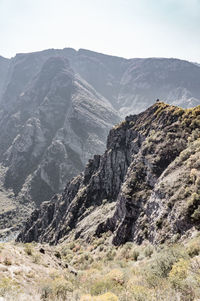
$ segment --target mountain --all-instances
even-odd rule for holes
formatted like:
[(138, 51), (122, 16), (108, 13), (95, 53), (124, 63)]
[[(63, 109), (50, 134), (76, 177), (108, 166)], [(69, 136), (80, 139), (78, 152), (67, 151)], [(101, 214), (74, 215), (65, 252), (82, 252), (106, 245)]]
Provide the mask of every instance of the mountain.
[(122, 118), (131, 113), (138, 113), (144, 110), (154, 103), (156, 99), (164, 99), (167, 103), (180, 106), (186, 108), (193, 107), (200, 104), (200, 70), (199, 65), (186, 61), (172, 58), (168, 59), (167, 58), (127, 59), (102, 54), (91, 51), (80, 49), (79, 51), (70, 53), (70, 56), (66, 53), (71, 65), (76, 72), (89, 83), (102, 95), (109, 100), (112, 105), (119, 113)]
[(68, 59), (73, 70), (77, 73), (92, 86), (96, 91), (109, 100), (115, 109), (119, 110), (123, 117), (127, 114), (140, 112), (152, 104), (157, 98), (164, 99), (171, 104), (187, 107), (193, 106), (199, 104), (200, 96), (199, 88), (200, 76), (199, 64), (177, 59), (169, 58), (126, 59), (118, 57), (107, 55), (83, 49), (75, 50), (71, 48), (65, 48), (61, 50), (57, 49), (50, 49), (34, 53), (18, 54), (13, 59), (5, 61), (10, 61), (9, 76), (7, 76), (8, 94), (9, 98), (14, 100), (25, 88), (28, 83), (32, 81), (34, 77), (40, 70), (45, 61), (52, 57), (63, 57)]
[[(102, 152), (104, 149), (104, 142), (106, 138), (108, 130), (119, 119), (116, 114), (107, 101), (97, 94), (95, 90), (73, 73), (68, 64), (64, 59), (58, 58), (50, 58), (44, 65), (41, 71), (27, 91), (21, 93), (18, 102), (16, 109), (12, 106), (12, 111), (2, 118), (1, 128), (3, 129), (0, 139), (5, 142), (1, 146), (1, 152), (4, 165), (7, 169), (5, 179), (5, 186), (8, 188), (13, 188), (15, 194), (19, 193), (25, 185), (31, 195), (30, 198), (39, 202), (64, 188), (63, 185), (75, 175), (81, 171), (88, 160), (94, 152)], [(11, 122), (16, 122), (12, 128)], [(6, 134), (10, 132), (9, 136)]]
[(121, 115), (125, 116), (131, 112), (138, 113), (145, 109), (153, 103), (155, 99), (164, 99), (167, 103), (187, 108), (196, 106), (200, 104), (200, 79), (199, 75), (200, 70), (198, 65), (185, 61), (176, 59), (154, 58), (150, 58), (148, 59), (134, 59), (124, 74), (121, 80), (120, 91), (118, 99)]
[[(2, 189), (11, 190), (15, 196), (11, 205), (12, 210), (7, 210), (1, 214), (1, 228), (8, 228), (8, 214), (13, 220), (13, 224), (16, 224), (16, 216), (23, 220), (33, 208), (45, 200), (49, 200), (55, 193), (62, 191), (67, 182), (74, 176), (84, 169), (85, 164), (94, 153), (102, 153), (105, 148), (105, 142), (109, 129), (120, 119), (117, 113), (106, 99), (99, 94), (77, 74), (71, 68), (67, 59), (59, 57), (50, 57), (43, 65), (39, 73), (27, 84), (26, 89), (21, 90), (20, 86), (8, 87), (2, 99), (0, 124), (1, 128), (0, 139), (1, 177)], [(18, 76), (25, 69), (16, 68)], [(8, 203), (4, 193), (1, 198), (3, 202)], [(27, 208), (27, 214), (22, 210), (21, 206)]]
[(27, 242), (35, 241), (55, 244), (67, 239), (71, 240), (80, 238), (89, 241), (95, 236), (100, 236), (106, 232), (110, 232), (113, 244), (118, 245), (131, 241), (139, 244), (146, 240), (152, 243), (162, 243), (166, 241), (174, 241), (185, 235), (190, 235), (195, 228), (199, 230), (200, 190), (200, 184), (199, 180), (200, 172), (200, 106), (190, 109), (182, 109), (178, 107), (168, 105), (162, 102), (158, 102), (139, 115), (130, 115), (121, 123), (116, 126), (110, 131), (107, 141), (107, 148), (103, 156), (95, 155), (93, 159), (88, 162), (84, 172), (80, 174), (69, 182), (61, 196), (55, 196), (48, 202), (43, 203), (40, 208), (36, 209), (26, 223), (24, 228), (17, 238), (18, 241)]
[(21, 53), (10, 59), (0, 58), (0, 191), (1, 207), (6, 209), (4, 211), (0, 210), (0, 231), (5, 228), (9, 228), (13, 224), (18, 225), (17, 219), (23, 220), (36, 207), (42, 202), (50, 200), (55, 193), (61, 193), (67, 182), (84, 170), (85, 165), (94, 154), (101, 154), (105, 151), (107, 134), (112, 127), (128, 114), (141, 112), (154, 103), (157, 98), (164, 99), (169, 103), (188, 108), (200, 104), (200, 70), (199, 65), (181, 60), (160, 58), (138, 59), (127, 59), (103, 54), (83, 49), (75, 50), (71, 48), (60, 49), (50, 49), (38, 52), (25, 54)]

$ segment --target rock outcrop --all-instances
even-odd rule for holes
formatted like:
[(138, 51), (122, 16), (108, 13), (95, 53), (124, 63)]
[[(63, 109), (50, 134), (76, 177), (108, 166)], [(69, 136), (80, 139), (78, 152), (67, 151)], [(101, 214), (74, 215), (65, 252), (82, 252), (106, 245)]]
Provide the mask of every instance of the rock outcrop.
[(34, 211), (16, 240), (30, 243), (31, 241), (48, 242), (55, 244), (63, 240), (81, 238), (88, 240), (95, 235), (99, 236), (110, 230), (113, 243), (117, 245), (130, 241), (142, 243), (145, 239), (157, 244), (168, 240), (176, 240), (183, 235), (188, 235), (192, 229), (199, 228), (200, 184), (200, 107), (185, 110), (178, 107), (168, 105), (161, 102), (158, 102), (142, 113), (127, 117), (126, 120), (114, 127), (109, 133), (106, 152), (101, 156), (97, 155), (89, 161), (84, 172), (70, 181), (61, 196), (55, 196), (48, 202), (43, 203), (40, 208)]

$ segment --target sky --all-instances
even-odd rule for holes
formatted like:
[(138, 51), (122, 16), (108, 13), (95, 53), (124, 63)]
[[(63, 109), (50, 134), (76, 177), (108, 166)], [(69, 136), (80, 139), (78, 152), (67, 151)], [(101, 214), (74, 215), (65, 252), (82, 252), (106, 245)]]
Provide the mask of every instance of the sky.
[(61, 48), (70, 47), (76, 49), (83, 48), (99, 52), (128, 58), (141, 57), (173, 57), (183, 59), (200, 63), (200, 0), (0, 0), (0, 55), (7, 57), (13, 57), (17, 53), (38, 51), (50, 48)]

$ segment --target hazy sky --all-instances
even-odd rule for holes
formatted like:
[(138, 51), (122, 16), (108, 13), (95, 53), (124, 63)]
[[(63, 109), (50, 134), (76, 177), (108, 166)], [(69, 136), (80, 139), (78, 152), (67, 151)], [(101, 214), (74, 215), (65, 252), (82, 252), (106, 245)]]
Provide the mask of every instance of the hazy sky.
[(11, 57), (20, 52), (28, 52), (52, 48), (58, 48), (71, 47), (76, 49), (83, 48), (105, 53), (129, 58), (136, 57), (175, 57), (200, 62), (200, 0), (0, 0), (0, 55), (7, 57)]

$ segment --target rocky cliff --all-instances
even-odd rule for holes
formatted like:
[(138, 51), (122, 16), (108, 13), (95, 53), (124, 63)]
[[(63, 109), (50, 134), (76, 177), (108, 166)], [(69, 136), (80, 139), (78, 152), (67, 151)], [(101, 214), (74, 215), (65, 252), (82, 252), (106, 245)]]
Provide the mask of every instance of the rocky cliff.
[(185, 235), (189, 235), (194, 228), (199, 229), (200, 202), (200, 107), (184, 109), (159, 102), (138, 115), (131, 115), (124, 121), (116, 126), (110, 131), (107, 141), (107, 149), (102, 156), (97, 155), (89, 161), (84, 172), (70, 181), (61, 196), (56, 196), (49, 202), (43, 203), (40, 208), (34, 211), (16, 240), (27, 242), (34, 241), (56, 243), (66, 239), (82, 238), (89, 241), (94, 235), (100, 236), (104, 233), (109, 231), (113, 243), (117, 245), (130, 241), (141, 243), (145, 240), (155, 243), (160, 243), (166, 240), (176, 240)]

